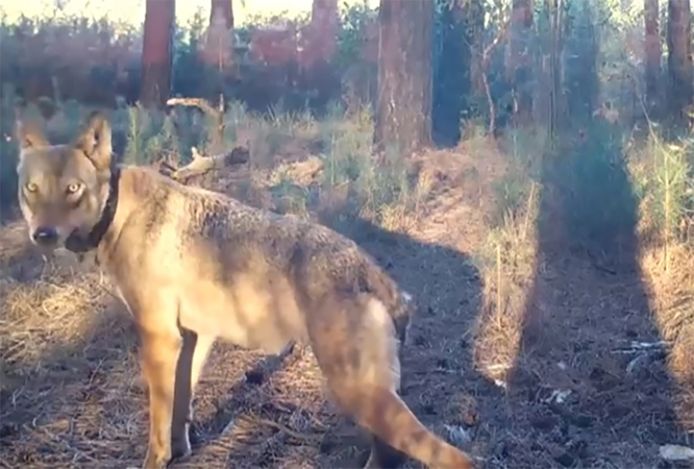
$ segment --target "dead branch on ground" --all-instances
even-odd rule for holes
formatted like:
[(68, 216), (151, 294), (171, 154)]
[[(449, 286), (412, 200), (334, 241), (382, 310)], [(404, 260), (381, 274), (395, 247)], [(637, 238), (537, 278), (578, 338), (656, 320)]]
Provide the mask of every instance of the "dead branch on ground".
[(176, 106), (176, 105), (188, 107), (196, 107), (206, 114), (213, 118), (217, 118), (220, 112), (216, 109), (204, 99), (198, 98), (171, 98), (167, 100), (166, 104), (170, 106)]
[(196, 147), (191, 148), (193, 158), (191, 162), (186, 165), (179, 167), (165, 161), (159, 162), (159, 171), (175, 180), (186, 184), (193, 177), (205, 174), (211, 171), (249, 163), (249, 151), (247, 147), (237, 146), (229, 152), (210, 156), (205, 156), (199, 153)]

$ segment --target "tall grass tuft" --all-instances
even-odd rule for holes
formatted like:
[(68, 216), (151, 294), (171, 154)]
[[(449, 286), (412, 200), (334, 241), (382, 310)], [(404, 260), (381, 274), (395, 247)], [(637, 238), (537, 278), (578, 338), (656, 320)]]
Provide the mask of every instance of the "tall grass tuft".
[(694, 219), (694, 138), (685, 138), (676, 143), (667, 143), (655, 129), (651, 129), (645, 145), (639, 145), (635, 142), (631, 147), (628, 167), (635, 190), (639, 198), (639, 235), (645, 243), (653, 243), (662, 246), (662, 259), (664, 268), (667, 272), (671, 267), (671, 249), (673, 244), (678, 243), (691, 244)]
[(172, 157), (179, 158), (182, 150), (179, 146), (181, 141), (172, 117), (156, 111), (146, 109), (138, 104), (127, 109), (128, 116), (127, 139), (124, 154), (124, 161), (129, 164), (134, 164), (138, 165), (149, 164), (160, 159)]

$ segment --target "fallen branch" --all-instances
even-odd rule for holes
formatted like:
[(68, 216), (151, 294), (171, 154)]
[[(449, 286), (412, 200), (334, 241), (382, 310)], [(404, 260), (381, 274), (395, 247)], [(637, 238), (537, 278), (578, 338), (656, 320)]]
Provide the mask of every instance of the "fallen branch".
[(628, 345), (617, 347), (612, 350), (612, 353), (619, 354), (630, 354), (644, 352), (659, 352), (666, 351), (670, 344), (668, 341), (662, 340), (661, 341), (651, 342), (647, 342), (631, 341)]
[(261, 417), (253, 420), (254, 423), (258, 423), (275, 428), (275, 429), (284, 433), (300, 441), (312, 441), (318, 437), (314, 435), (303, 434), (296, 431), (281, 423), (265, 418)]
[(183, 167), (178, 168), (169, 163), (164, 161), (160, 163), (160, 172), (176, 180), (185, 184), (190, 178), (208, 173), (208, 172), (246, 163), (249, 161), (249, 150), (245, 147), (238, 146), (227, 153), (209, 156), (200, 155), (196, 147), (192, 147), (192, 161)]
[(219, 111), (211, 106), (206, 100), (199, 98), (171, 98), (167, 100), (166, 105), (173, 106), (177, 105), (189, 107), (197, 107), (206, 114), (217, 119), (219, 115)]

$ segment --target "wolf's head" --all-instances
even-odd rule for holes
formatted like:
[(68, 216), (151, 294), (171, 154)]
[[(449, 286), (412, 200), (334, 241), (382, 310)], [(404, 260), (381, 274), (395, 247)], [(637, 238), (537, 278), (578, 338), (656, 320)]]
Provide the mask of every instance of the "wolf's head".
[(109, 195), (111, 174), (111, 157), (112, 151), (110, 126), (105, 117), (96, 111), (90, 115), (82, 130), (71, 143), (63, 145), (51, 145), (37, 124), (18, 121), (16, 127), (19, 151), (18, 178), (18, 196), (20, 208), (28, 226), (30, 238), (35, 244), (48, 251), (64, 245), (74, 239), (87, 239), (100, 221)]

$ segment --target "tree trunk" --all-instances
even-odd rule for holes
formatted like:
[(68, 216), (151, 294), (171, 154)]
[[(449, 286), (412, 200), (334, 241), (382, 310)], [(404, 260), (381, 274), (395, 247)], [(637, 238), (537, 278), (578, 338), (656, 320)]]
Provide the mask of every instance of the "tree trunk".
[(234, 25), (234, 20), (233, 11), (232, 0), (211, 0), (210, 21), (210, 26), (214, 23), (216, 18), (222, 18), (224, 22), (223, 24), (227, 30), (233, 29)]
[(337, 47), (337, 36), (339, 25), (339, 21), (338, 4), (337, 0), (313, 0), (310, 24), (311, 47), (313, 54), (312, 60), (327, 62), (331, 59)]
[[(599, 40), (597, 35), (598, 29), (595, 18), (593, 2), (567, 2), (570, 25), (570, 30), (560, 24), (561, 9), (557, 9), (557, 17), (554, 35), (567, 34), (560, 48), (553, 46), (557, 52), (563, 52), (563, 71), (558, 65), (554, 67), (556, 80), (561, 80), (561, 86), (557, 87), (555, 95), (559, 104), (559, 90), (563, 95), (562, 100), (566, 100), (564, 109), (558, 108), (557, 116), (559, 120), (557, 124), (584, 125), (591, 120), (598, 103), (600, 84), (598, 73)], [(559, 61), (559, 56), (555, 55), (555, 59)], [(556, 74), (561, 69), (560, 76)]]
[(532, 55), (530, 50), (533, 19), (533, 0), (513, 0), (511, 14), (510, 37), (510, 47), (507, 66), (508, 73), (514, 92), (514, 120), (520, 123), (526, 123), (530, 120), (532, 113), (532, 89), (531, 85)]
[(201, 56), (202, 62), (206, 65), (204, 73), (203, 95), (212, 100), (217, 100), (224, 93), (225, 85), (227, 78), (234, 76), (234, 58), (233, 49), (234, 45), (233, 30), (234, 19), (231, 0), (211, 0), (210, 21), (205, 36), (204, 44)]
[(142, 69), (142, 78), (140, 94), (140, 101), (147, 107), (161, 107), (169, 96), (171, 85), (172, 53), (172, 42), (175, 12), (175, 0), (146, 0), (146, 9), (143, 44)]
[(299, 70), (299, 76), (302, 87), (312, 95), (308, 102), (311, 107), (317, 109), (324, 109), (330, 98), (340, 89), (340, 77), (332, 63), (333, 58), (337, 49), (337, 40), (339, 25), (338, 0), (313, 0), (311, 17), (309, 25), (304, 31), (304, 37), (298, 54)]
[(690, 0), (668, 0), (668, 31), (667, 35), (668, 49), (668, 64), (670, 84), (670, 103), (673, 116), (680, 121), (684, 116), (683, 112), (688, 105), (692, 103), (693, 92), (692, 81), (691, 34)]
[(212, 66), (220, 72), (224, 71), (232, 64), (233, 58), (233, 37), (231, 36), (233, 29), (234, 20), (231, 0), (211, 0), (210, 22), (206, 34), (206, 39), (203, 60), (207, 65)]
[(449, 0), (442, 3), (442, 7), (435, 20), (439, 26), (434, 33), (435, 49), (434, 59), (433, 100), (433, 139), (437, 145), (456, 145), (461, 137), (461, 124), (479, 114), (479, 109), (472, 109), (477, 97), (485, 97), (485, 91), (483, 75), (485, 71), (482, 65), (484, 50), (483, 36), (484, 24), (484, 12), (482, 0)]
[(433, 99), (433, 138), (437, 144), (451, 146), (456, 145), (460, 137), (460, 123), (466, 99), (470, 93), (471, 43), (466, 22), (469, 17), (469, 12), (457, 1), (443, 7), (438, 19), (439, 26), (436, 41), (436, 48), (438, 52), (435, 56)]
[(432, 49), (434, 9), (432, 0), (381, 0), (379, 12), (380, 33), (379, 38), (378, 100), (376, 108), (376, 125), (374, 137), (376, 148), (383, 150), (393, 144), (401, 154), (406, 154), (431, 143), (432, 111)]
[(467, 19), (467, 25), (470, 44), (470, 80), (471, 86), (475, 94), (479, 96), (484, 94), (483, 74), (485, 73), (482, 66), (482, 54), (484, 47), (484, 17), (485, 19), (484, 5), (482, 0), (469, 0), (466, 4), (465, 12)]
[(561, 58), (563, 46), (563, 38), (565, 30), (564, 17), (564, 9), (563, 0), (552, 0), (552, 5), (550, 21), (550, 25), (551, 39), (549, 56), (550, 60), (550, 95), (549, 118), (548, 127), (550, 138), (554, 138), (559, 127), (566, 122), (560, 122), (561, 117), (564, 113), (560, 111), (566, 107), (563, 101), (562, 82), (562, 67)]
[(649, 112), (655, 110), (658, 102), (658, 82), (660, 78), (662, 49), (659, 31), (659, 4), (658, 0), (644, 0), (644, 15), (645, 33), (644, 42), (645, 64), (645, 81), (646, 101)]

